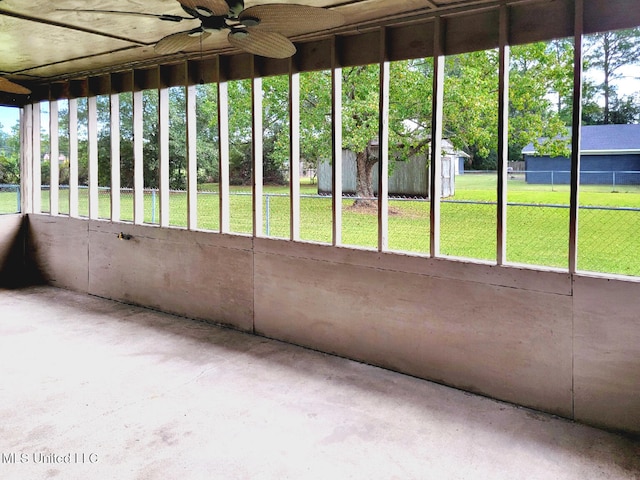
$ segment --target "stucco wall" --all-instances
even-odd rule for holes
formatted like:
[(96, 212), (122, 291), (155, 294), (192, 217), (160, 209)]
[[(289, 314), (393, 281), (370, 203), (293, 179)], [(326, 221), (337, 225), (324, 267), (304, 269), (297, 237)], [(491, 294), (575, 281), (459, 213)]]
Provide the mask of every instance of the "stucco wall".
[[(336, 354), (604, 427), (640, 433), (640, 283), (629, 280), (610, 280), (557, 272), (503, 267), (285, 241), (73, 219), (30, 215), (30, 251), (52, 284), (222, 324)], [(117, 239), (119, 231), (132, 235), (131, 241)]]

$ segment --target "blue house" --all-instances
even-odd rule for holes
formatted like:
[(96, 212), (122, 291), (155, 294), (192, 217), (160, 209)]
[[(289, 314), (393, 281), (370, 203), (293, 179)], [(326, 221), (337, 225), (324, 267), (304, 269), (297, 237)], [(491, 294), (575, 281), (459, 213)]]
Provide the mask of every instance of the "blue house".
[[(635, 185), (640, 184), (640, 125), (606, 125), (582, 126), (581, 147), (580, 184)], [(529, 144), (522, 151), (526, 171), (525, 176), (527, 183), (540, 184), (566, 184), (570, 183), (571, 160), (566, 157), (552, 157), (541, 155), (536, 155), (534, 144)]]

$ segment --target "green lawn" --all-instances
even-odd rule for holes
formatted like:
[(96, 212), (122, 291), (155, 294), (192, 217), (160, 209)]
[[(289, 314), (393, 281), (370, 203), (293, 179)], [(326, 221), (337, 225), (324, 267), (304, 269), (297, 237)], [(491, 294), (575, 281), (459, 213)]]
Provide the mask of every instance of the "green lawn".
[[(531, 185), (514, 178), (508, 185), (507, 230), (507, 258), (509, 262), (566, 268), (568, 254), (569, 186)], [(441, 254), (494, 261), (496, 254), (496, 211), (495, 174), (466, 174), (456, 177), (456, 196), (441, 202)], [(579, 214), (578, 245), (578, 266), (581, 270), (640, 276), (640, 211), (581, 208)], [(429, 252), (429, 202), (422, 200), (392, 200), (390, 204), (389, 227), (389, 246), (390, 250), (423, 253)], [(331, 242), (331, 197), (316, 197), (317, 185), (302, 184), (301, 189), (301, 238), (308, 241)], [(377, 243), (377, 217), (375, 212), (364, 213), (350, 208), (354, 200), (343, 199), (343, 244), (376, 249)], [(265, 214), (264, 231), (271, 237), (289, 238), (289, 187), (265, 186), (263, 204)], [(583, 186), (580, 195), (580, 207), (640, 208), (640, 187), (618, 187), (615, 193), (602, 186)], [(250, 234), (252, 230), (252, 196), (250, 187), (231, 187), (230, 220), (232, 232)], [(198, 229), (219, 231), (219, 198), (216, 185), (202, 185), (198, 197)], [(170, 225), (186, 227), (187, 198), (185, 192), (174, 192), (170, 198)], [(145, 196), (145, 223), (157, 223), (159, 218), (159, 200), (147, 192)], [(17, 200), (16, 193), (0, 192), (0, 213), (16, 212)], [(121, 194), (121, 219), (130, 222), (133, 216), (133, 196), (129, 191)], [(110, 214), (109, 196), (107, 191), (100, 195), (99, 216), (107, 219)], [(88, 204), (86, 190), (80, 190), (80, 215), (88, 215)], [(62, 189), (60, 196), (60, 211), (68, 213), (68, 193)], [(42, 195), (43, 206), (48, 206), (48, 191)], [(455, 203), (460, 201), (481, 203)]]

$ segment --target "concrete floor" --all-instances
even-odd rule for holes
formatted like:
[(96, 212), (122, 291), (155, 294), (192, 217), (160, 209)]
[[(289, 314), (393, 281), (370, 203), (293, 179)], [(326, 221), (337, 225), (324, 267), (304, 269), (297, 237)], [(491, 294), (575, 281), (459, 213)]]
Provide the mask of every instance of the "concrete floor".
[(0, 290), (0, 479), (12, 479), (351, 479), (640, 479), (640, 440), (635, 440), (366, 365), (210, 325), (50, 287), (40, 287), (14, 291)]

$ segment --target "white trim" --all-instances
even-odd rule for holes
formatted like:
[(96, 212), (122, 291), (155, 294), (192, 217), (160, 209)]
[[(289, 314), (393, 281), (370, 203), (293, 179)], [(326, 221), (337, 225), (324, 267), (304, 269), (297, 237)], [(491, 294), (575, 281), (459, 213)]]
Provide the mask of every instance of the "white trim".
[(380, 30), (380, 52), (379, 75), (379, 125), (378, 140), (379, 150), (378, 173), (378, 251), (382, 252), (388, 250), (388, 240), (389, 236), (388, 227), (388, 213), (389, 207), (388, 190), (389, 146), (389, 126), (390, 80), (390, 62), (387, 60), (385, 48), (386, 42), (386, 30), (383, 26)]
[(342, 180), (342, 68), (338, 66), (337, 57), (337, 48), (335, 36), (332, 43), (331, 57), (332, 69), (331, 68), (332, 82), (331, 81), (332, 108), (331, 112), (332, 118), (332, 226), (332, 245), (337, 246), (342, 245), (342, 193), (343, 189)]
[(445, 64), (444, 45), (444, 34), (445, 22), (443, 18), (439, 16), (434, 21), (433, 58), (433, 75), (431, 137), (430, 165), (429, 169), (430, 179), (430, 257), (437, 257), (440, 253), (440, 199), (442, 191), (441, 186), (441, 157), (443, 120), (444, 82), (444, 68)]
[(139, 90), (133, 92), (133, 128), (134, 134), (133, 143), (134, 165), (134, 213), (133, 218), (134, 224), (142, 224), (144, 221), (144, 179), (143, 175), (144, 161), (143, 162), (144, 154), (143, 149), (144, 143), (143, 132), (143, 92)]
[(97, 219), (99, 215), (99, 201), (98, 178), (98, 168), (99, 164), (98, 157), (98, 131), (97, 108), (97, 96), (92, 96), (87, 99), (88, 122), (87, 126), (88, 134), (88, 141), (89, 195), (89, 204), (88, 217), (91, 219)]
[(37, 214), (42, 213), (41, 206), (42, 189), (41, 182), (41, 163), (42, 159), (41, 152), (41, 103), (37, 103), (33, 105), (32, 116), (32, 153), (33, 157), (32, 182), (33, 201), (32, 202), (32, 211)]
[(574, 9), (574, 54), (573, 77), (574, 81), (572, 99), (573, 110), (572, 114), (571, 165), (569, 228), (568, 255), (568, 269), (571, 274), (576, 273), (578, 261), (578, 241), (580, 176), (581, 154), (580, 148), (582, 130), (581, 126), (582, 114), (583, 58), (584, 10), (584, 0), (575, 0)]
[(187, 143), (187, 222), (187, 228), (194, 231), (198, 226), (198, 220), (197, 203), (198, 203), (197, 160), (197, 87), (193, 85), (186, 87), (186, 121)]
[(49, 103), (49, 127), (50, 149), (50, 186), (49, 209), (50, 215), (59, 215), (59, 129), (58, 100), (51, 100)]
[(79, 171), (78, 131), (78, 99), (72, 98), (68, 100), (69, 118), (69, 205), (69, 216), (75, 218), (79, 217), (79, 181), (78, 177)]
[(158, 123), (159, 145), (159, 226), (164, 227), (169, 226), (170, 220), (170, 215), (169, 208), (170, 208), (169, 195), (170, 186), (169, 173), (169, 89), (165, 87), (158, 89)]
[[(230, 154), (229, 137), (229, 115), (228, 92), (228, 85), (226, 81), (218, 80), (218, 110), (219, 166), (219, 187), (220, 233), (230, 233), (230, 208), (229, 185), (229, 158)], [(219, 71), (219, 62), (217, 70)]]
[(114, 222), (120, 221), (121, 209), (121, 167), (120, 144), (120, 99), (119, 94), (115, 93), (110, 95), (110, 103), (109, 107), (110, 113), (110, 135), (111, 143), (110, 147), (111, 157), (111, 185), (110, 189), (111, 195), (111, 221)]
[(291, 58), (290, 62), (289, 85), (289, 120), (290, 142), (290, 166), (290, 237), (292, 241), (300, 241), (300, 74), (293, 71), (293, 61)]
[(263, 108), (262, 97), (263, 93), (262, 78), (255, 76), (255, 67), (251, 85), (252, 103), (252, 146), (253, 168), (252, 194), (253, 214), (253, 235), (256, 237), (264, 237), (263, 188)]

